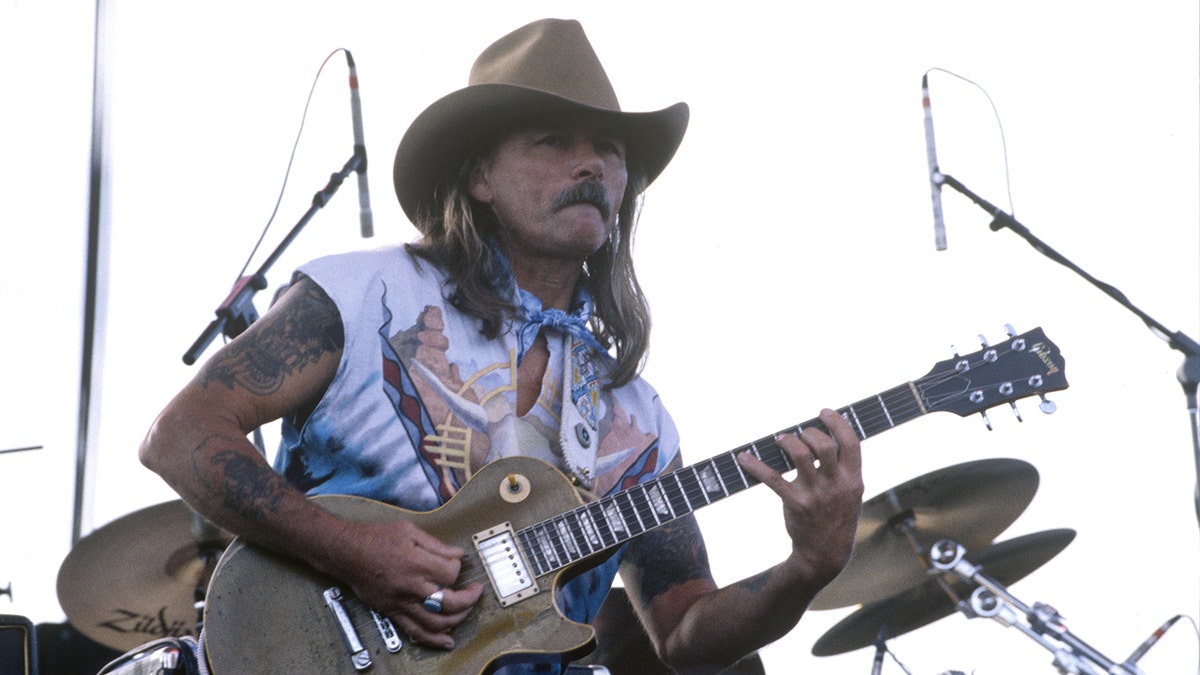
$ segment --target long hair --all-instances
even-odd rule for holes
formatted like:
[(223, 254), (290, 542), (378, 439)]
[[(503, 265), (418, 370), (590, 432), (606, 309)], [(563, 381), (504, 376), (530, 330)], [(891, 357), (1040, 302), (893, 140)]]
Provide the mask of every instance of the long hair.
[[(434, 196), (420, 212), (416, 224), (423, 235), (417, 242), (408, 246), (409, 251), (441, 266), (448, 273), (447, 302), (480, 321), (480, 334), (489, 339), (497, 338), (516, 316), (517, 309), (510, 297), (510, 280), (503, 275), (507, 266), (500, 256), (498, 244), (503, 242), (506, 234), (490, 209), (471, 198), (467, 187), (472, 171), (488, 160), (489, 152), (467, 158), (436, 187)], [(585, 260), (584, 281), (594, 303), (591, 329), (600, 344), (615, 349), (617, 360), (606, 386), (618, 387), (631, 381), (641, 371), (649, 345), (650, 315), (647, 301), (637, 280), (632, 257), (633, 234), (639, 214), (645, 182), (640, 171), (630, 165), (625, 195), (618, 210), (617, 225), (604, 245)]]

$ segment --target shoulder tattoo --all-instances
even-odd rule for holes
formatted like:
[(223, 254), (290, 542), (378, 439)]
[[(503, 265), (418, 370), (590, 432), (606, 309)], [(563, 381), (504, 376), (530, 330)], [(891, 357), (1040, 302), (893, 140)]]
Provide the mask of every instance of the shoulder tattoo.
[(215, 356), (205, 367), (203, 384), (221, 383), (232, 389), (236, 386), (258, 395), (268, 395), (278, 390), (285, 378), (316, 362), (322, 355), (342, 349), (344, 345), (344, 334), (340, 316), (335, 304), (316, 284), (302, 279), (278, 312), (268, 314), (259, 322), (253, 340), (235, 341)]

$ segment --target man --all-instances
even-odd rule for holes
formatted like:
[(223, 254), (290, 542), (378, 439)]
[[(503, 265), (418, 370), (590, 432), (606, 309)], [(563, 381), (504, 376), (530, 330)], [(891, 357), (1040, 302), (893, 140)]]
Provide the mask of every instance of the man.
[[(475, 61), (469, 85), (432, 104), (415, 120), (398, 148), (393, 175), (400, 204), (424, 235), (416, 244), (324, 258), (301, 267), (291, 287), (261, 320), (211, 358), (158, 418), (141, 449), (142, 462), (163, 476), (197, 512), (246, 540), (297, 559), (340, 580), (423, 649), (459, 650), (454, 636), (487, 591), (479, 580), (458, 580), (466, 551), (407, 521), (357, 522), (328, 513), (305, 497), (315, 494), (356, 494), (421, 512), (438, 508), (488, 462), (516, 454), (541, 458), (569, 476), (585, 500), (595, 499), (682, 466), (676, 430), (653, 389), (637, 375), (647, 347), (649, 315), (631, 263), (631, 239), (638, 198), (672, 158), (687, 126), (686, 104), (650, 113), (624, 113), (579, 23), (546, 19), (523, 27), (494, 43)], [(859, 441), (842, 417), (826, 409), (820, 416), (829, 433), (813, 430), (778, 440), (799, 470), (790, 483), (749, 452), (738, 457), (740, 468), (781, 495), (793, 551), (785, 560), (754, 576), (718, 590), (711, 576), (701, 535), (692, 516), (677, 518), (630, 541), (602, 564), (566, 584), (558, 598), (563, 614), (580, 622), (593, 618), (617, 570), (661, 659), (681, 672), (716, 671), (790, 631), (818, 591), (839, 572), (850, 554), (863, 489)], [(282, 417), (285, 439), (273, 470), (245, 437), (254, 428)]]

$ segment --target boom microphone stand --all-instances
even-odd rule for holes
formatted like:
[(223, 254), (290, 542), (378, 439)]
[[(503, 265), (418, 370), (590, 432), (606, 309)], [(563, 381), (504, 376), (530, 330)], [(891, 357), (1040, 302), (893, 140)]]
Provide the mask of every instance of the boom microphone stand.
[(1197, 403), (1197, 389), (1200, 384), (1200, 343), (1178, 331), (1171, 331), (1139, 308), (1133, 305), (1123, 293), (1114, 287), (1095, 278), (1036, 237), (1022, 224), (1011, 215), (981, 198), (951, 176), (935, 171), (933, 178), (934, 183), (948, 185), (970, 199), (994, 218), (989, 226), (992, 232), (1007, 228), (1025, 240), (1036, 250), (1052, 260), (1074, 271), (1139, 317), (1153, 333), (1184, 355), (1184, 361), (1177, 373), (1177, 378), (1184, 391), (1197, 475), (1197, 481), (1194, 496), (1194, 504), (1198, 521), (1200, 521), (1200, 416)]
[(252, 301), (255, 293), (267, 287), (266, 273), (273, 265), (317, 212), (327, 204), (348, 176), (366, 165), (365, 147), (356, 146), (355, 153), (345, 164), (340, 171), (332, 174), (326, 187), (314, 194), (311, 206), (254, 274), (241, 277), (235, 283), (231, 292), (215, 311), (217, 318), (213, 320), (183, 356), (184, 364), (193, 365), (197, 358), (218, 335), (222, 334), (231, 339), (237, 337), (259, 318)]

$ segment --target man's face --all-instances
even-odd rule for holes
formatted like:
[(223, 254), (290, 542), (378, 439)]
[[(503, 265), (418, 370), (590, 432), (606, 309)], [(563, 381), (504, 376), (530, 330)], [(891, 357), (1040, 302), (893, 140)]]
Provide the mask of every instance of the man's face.
[(509, 235), (509, 255), (514, 264), (549, 259), (581, 262), (603, 245), (615, 225), (627, 181), (627, 173), (624, 141), (619, 131), (598, 117), (581, 114), (565, 114), (540, 118), (503, 135), (491, 157), (471, 175), (470, 193), (476, 200), (489, 205)]

